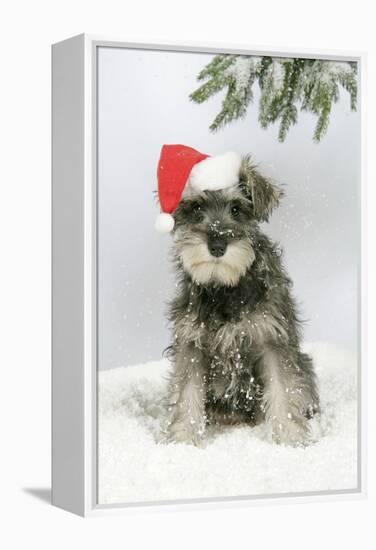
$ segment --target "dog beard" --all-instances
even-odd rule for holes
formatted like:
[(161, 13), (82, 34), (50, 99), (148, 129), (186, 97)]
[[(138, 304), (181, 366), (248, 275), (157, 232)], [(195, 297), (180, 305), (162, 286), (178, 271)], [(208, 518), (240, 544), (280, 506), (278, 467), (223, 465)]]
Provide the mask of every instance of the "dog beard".
[(196, 283), (204, 285), (212, 284), (216, 286), (233, 286), (237, 285), (241, 277), (245, 275), (247, 270), (252, 264), (255, 259), (255, 254), (250, 240), (246, 238), (229, 242), (225, 254), (220, 257), (213, 257), (209, 251), (206, 239), (198, 234), (190, 234), (187, 236), (177, 236), (175, 243), (178, 253), (184, 269), (192, 278)]

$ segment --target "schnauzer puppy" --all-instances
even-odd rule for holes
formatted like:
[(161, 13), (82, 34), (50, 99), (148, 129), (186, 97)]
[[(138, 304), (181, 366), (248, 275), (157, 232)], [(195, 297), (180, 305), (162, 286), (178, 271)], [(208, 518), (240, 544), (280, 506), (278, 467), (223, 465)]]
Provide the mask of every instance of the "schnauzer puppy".
[(292, 283), (282, 264), (280, 248), (261, 232), (259, 224), (266, 221), (274, 208), (278, 206), (282, 193), (278, 187), (262, 175), (248, 157), (242, 158), (238, 184), (226, 189), (199, 191), (186, 191), (174, 213), (174, 249), (179, 291), (169, 308), (174, 330), (173, 344), (166, 351), (173, 365), (169, 387), (168, 402), (169, 418), (165, 434), (167, 441), (192, 443), (200, 446), (208, 425), (247, 423), (254, 425), (265, 420), (273, 442), (294, 446), (308, 444), (310, 440), (309, 419), (319, 411), (319, 398), (311, 357), (300, 350), (300, 324), (291, 290)]

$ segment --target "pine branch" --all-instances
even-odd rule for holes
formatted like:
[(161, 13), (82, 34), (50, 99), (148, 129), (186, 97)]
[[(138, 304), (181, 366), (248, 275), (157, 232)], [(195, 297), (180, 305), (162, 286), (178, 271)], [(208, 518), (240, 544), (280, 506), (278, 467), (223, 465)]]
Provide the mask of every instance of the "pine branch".
[(256, 81), (261, 91), (259, 106), (259, 121), (262, 128), (266, 128), (271, 124), (279, 122), (279, 140), (284, 142), (291, 126), (297, 123), (299, 110), (311, 112), (318, 117), (314, 133), (314, 141), (320, 141), (328, 128), (332, 105), (338, 101), (341, 88), (350, 94), (350, 109), (355, 111), (357, 107), (357, 68), (355, 63), (325, 61), (295, 58), (294, 59), (232, 55), (217, 55), (200, 73), (197, 80), (205, 82), (189, 96), (195, 103), (203, 103), (222, 90), (227, 90), (220, 111), (210, 126), (210, 131), (215, 131), (234, 121), (245, 117), (249, 106), (253, 99), (253, 86)]

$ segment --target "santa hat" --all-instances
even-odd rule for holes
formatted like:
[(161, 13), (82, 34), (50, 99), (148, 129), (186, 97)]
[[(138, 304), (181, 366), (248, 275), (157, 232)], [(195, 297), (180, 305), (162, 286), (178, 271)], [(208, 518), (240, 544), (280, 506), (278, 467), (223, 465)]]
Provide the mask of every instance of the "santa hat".
[(161, 232), (171, 232), (174, 226), (174, 220), (172, 213), (177, 208), (187, 184), (197, 191), (225, 189), (238, 183), (241, 158), (237, 153), (229, 152), (216, 156), (210, 156), (185, 145), (163, 145), (160, 156), (157, 173), (158, 183), (158, 192), (161, 211), (156, 221), (156, 229)]

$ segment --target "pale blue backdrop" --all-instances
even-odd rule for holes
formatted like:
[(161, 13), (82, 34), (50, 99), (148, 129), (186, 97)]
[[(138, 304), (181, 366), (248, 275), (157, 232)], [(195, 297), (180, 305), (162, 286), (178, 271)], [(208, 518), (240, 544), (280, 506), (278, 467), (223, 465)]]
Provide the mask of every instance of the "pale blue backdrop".
[(358, 113), (350, 112), (348, 95), (344, 92), (332, 112), (328, 132), (319, 145), (312, 141), (315, 119), (309, 114), (299, 114), (298, 124), (291, 129), (284, 144), (277, 141), (277, 127), (262, 131), (257, 120), (257, 89), (254, 103), (244, 120), (236, 122), (215, 134), (209, 133), (208, 126), (219, 110), (221, 100), (219, 96), (201, 105), (190, 102), (187, 96), (197, 87), (196, 76), (213, 56), (204, 54), (100, 48), (98, 89), (99, 191), (99, 368), (104, 369), (158, 360), (169, 339), (164, 314), (166, 301), (174, 290), (174, 279), (168, 259), (171, 237), (154, 232), (154, 221), (158, 210), (153, 192), (156, 188), (156, 167), (161, 146), (165, 143), (183, 143), (210, 154), (232, 150), (252, 154), (264, 172), (285, 185), (286, 198), (265, 229), (274, 238), (280, 241), (285, 251), (286, 264), (294, 281), (296, 295), (306, 322), (305, 337), (306, 341), (325, 341), (356, 352), (357, 346), (357, 285), (359, 226), (360, 117)]

